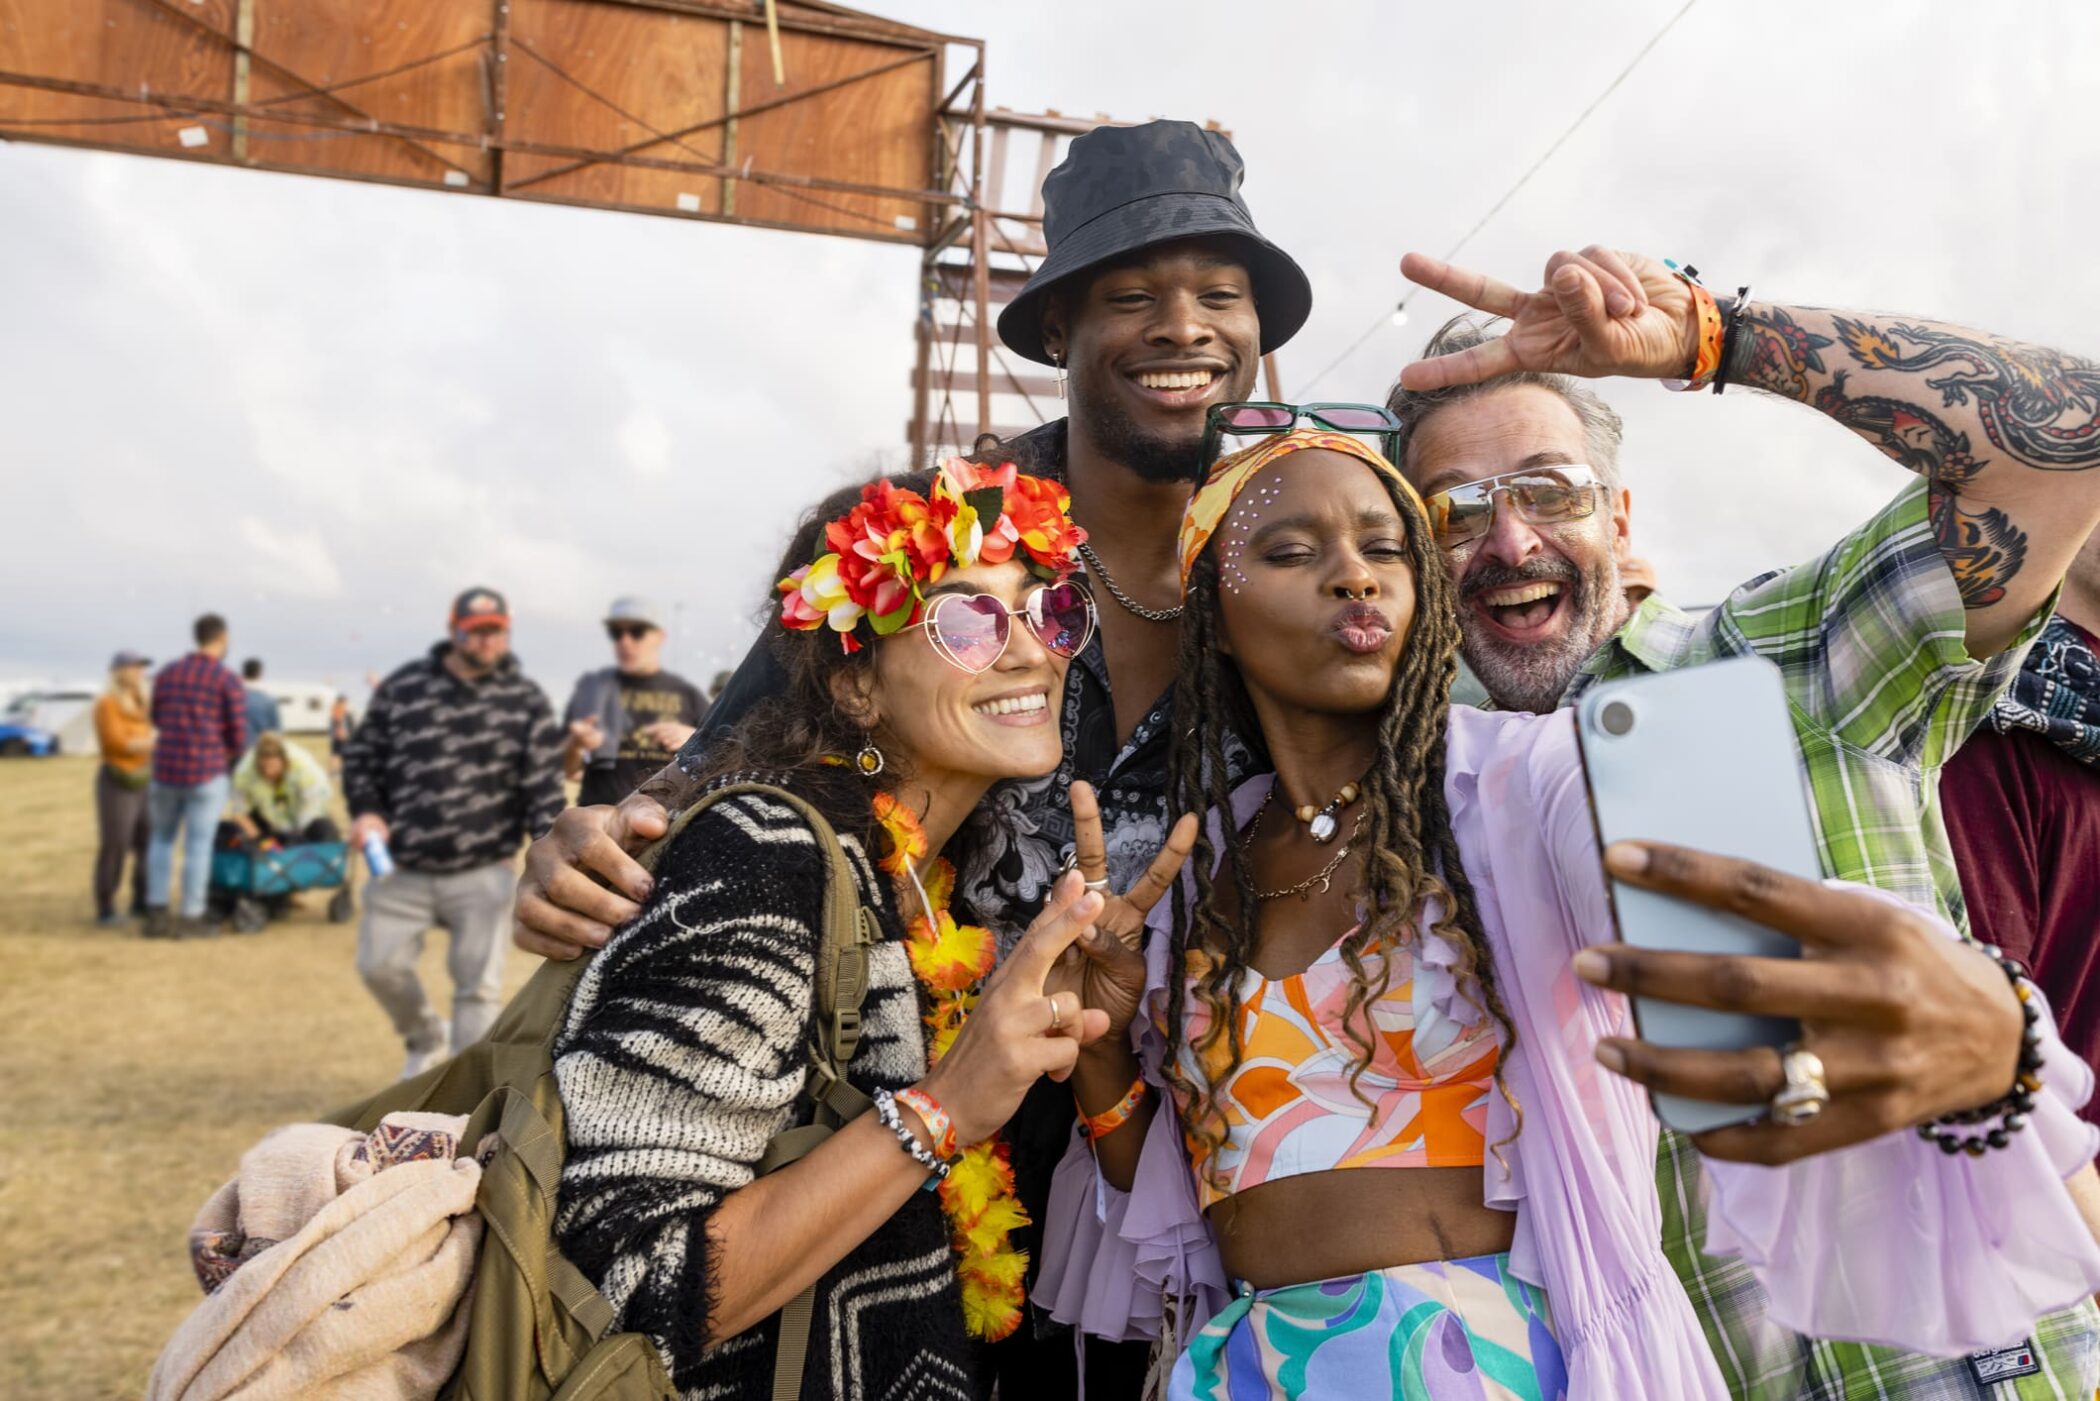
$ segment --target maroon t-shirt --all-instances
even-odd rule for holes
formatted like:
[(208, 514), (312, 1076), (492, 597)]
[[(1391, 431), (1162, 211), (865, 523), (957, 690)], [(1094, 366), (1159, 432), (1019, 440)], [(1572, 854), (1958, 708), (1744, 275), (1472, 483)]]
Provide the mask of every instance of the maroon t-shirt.
[[(2050, 741), (2028, 730), (2002, 734), (1986, 726), (1978, 731), (1943, 769), (1939, 793), (1975, 936), (2024, 960), (2048, 997), (2066, 1046), (2100, 1069), (2100, 772), (2075, 760)], [(2100, 1124), (2100, 1092), (2081, 1111), (2087, 1119)]]

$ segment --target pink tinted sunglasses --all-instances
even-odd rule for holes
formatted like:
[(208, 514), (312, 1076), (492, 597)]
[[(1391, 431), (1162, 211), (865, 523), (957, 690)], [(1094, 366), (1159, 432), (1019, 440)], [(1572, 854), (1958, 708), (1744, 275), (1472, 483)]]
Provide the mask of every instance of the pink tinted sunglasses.
[(1019, 607), (1009, 608), (1002, 599), (990, 594), (944, 594), (928, 602), (923, 619), (901, 631), (924, 628), (933, 647), (942, 658), (965, 672), (977, 675), (989, 669), (1003, 656), (1012, 635), (1012, 618), (1019, 617), (1048, 652), (1065, 659), (1075, 658), (1084, 648), (1094, 632), (1096, 613), (1090, 594), (1075, 582), (1038, 585), (1027, 593)]

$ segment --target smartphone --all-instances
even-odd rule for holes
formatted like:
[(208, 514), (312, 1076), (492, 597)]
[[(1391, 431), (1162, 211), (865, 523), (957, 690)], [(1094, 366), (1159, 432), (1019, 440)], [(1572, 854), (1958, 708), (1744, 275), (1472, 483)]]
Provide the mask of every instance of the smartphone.
[[(1761, 657), (1744, 657), (1597, 685), (1576, 705), (1579, 744), (1600, 850), (1617, 840), (1650, 839), (1747, 860), (1813, 881), (1822, 875), (1802, 764), (1779, 670)], [(1735, 915), (1615, 881), (1607, 873), (1606, 884), (1620, 940), (1635, 947), (1709, 954), (1799, 957), (1794, 939)], [(1787, 1046), (1800, 1037), (1797, 1021), (1732, 1013), (1637, 997), (1632, 1003), (1639, 1036), (1656, 1046), (1728, 1050)], [(1673, 1129), (1692, 1134), (1759, 1118), (1768, 1107), (1716, 1103), (1657, 1093), (1651, 1096), (1659, 1119)]]

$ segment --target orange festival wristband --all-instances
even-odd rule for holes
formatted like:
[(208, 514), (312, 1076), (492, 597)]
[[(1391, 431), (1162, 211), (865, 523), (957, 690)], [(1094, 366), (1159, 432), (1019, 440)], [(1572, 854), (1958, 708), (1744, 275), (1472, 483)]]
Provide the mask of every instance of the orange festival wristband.
[(1688, 378), (1671, 378), (1663, 381), (1665, 388), (1682, 392), (1698, 391), (1711, 385), (1721, 370), (1724, 343), (1725, 321), (1713, 295), (1683, 269), (1675, 273), (1691, 294), (1698, 323), (1698, 341), (1691, 373)]
[(913, 1110), (924, 1123), (933, 1141), (928, 1146), (935, 1156), (943, 1160), (955, 1158), (957, 1149), (955, 1131), (951, 1117), (935, 1098), (914, 1086), (894, 1092), (893, 1098), (896, 1102)]
[(1101, 1113), (1083, 1116), (1079, 1126), (1081, 1136), (1091, 1141), (1098, 1141), (1129, 1121), (1150, 1088), (1141, 1076), (1116, 1104)]

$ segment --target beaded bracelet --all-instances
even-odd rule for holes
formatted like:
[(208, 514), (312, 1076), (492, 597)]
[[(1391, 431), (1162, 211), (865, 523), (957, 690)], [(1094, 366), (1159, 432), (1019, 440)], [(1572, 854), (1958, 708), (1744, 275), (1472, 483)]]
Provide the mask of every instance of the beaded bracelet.
[(930, 1189), (937, 1180), (946, 1180), (951, 1166), (919, 1142), (915, 1134), (904, 1123), (897, 1110), (895, 1096), (885, 1090), (877, 1089), (870, 1097), (879, 1120), (897, 1139), (901, 1147), (910, 1157), (930, 1174), (925, 1188)]
[(1140, 1076), (1115, 1105), (1098, 1114), (1083, 1116), (1078, 1129), (1082, 1137), (1092, 1141), (1097, 1141), (1128, 1122), (1148, 1091), (1148, 1083)]
[[(2021, 1005), (2023, 1017), (2022, 1042), (2013, 1088), (2004, 1096), (1984, 1106), (1947, 1115), (1917, 1128), (1920, 1135), (1950, 1155), (1961, 1152), (1980, 1157), (1986, 1150), (2007, 1148), (2012, 1136), (2025, 1128), (2043, 1086), (2040, 1014), (2024, 965), (1995, 946), (1980, 946), (2005, 972)], [(1973, 1126), (1998, 1118), (1998, 1124), (1979, 1136), (1967, 1136), (1951, 1131), (1955, 1127)]]
[(951, 1159), (956, 1156), (957, 1148), (952, 1118), (935, 1098), (916, 1086), (897, 1091), (893, 1097), (896, 1103), (912, 1109), (922, 1120), (933, 1140), (931, 1150), (938, 1158)]

